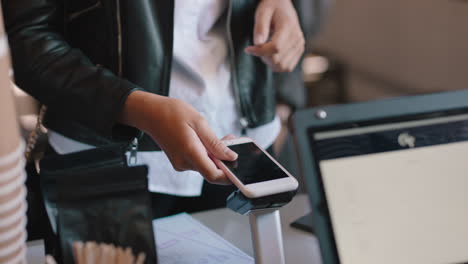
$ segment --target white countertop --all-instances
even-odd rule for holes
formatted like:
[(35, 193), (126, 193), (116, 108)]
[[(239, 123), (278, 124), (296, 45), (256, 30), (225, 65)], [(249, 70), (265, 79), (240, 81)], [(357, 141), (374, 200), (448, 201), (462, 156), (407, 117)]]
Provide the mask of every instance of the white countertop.
[[(307, 196), (302, 194), (295, 197), (293, 201), (281, 209), (281, 217), (283, 233), (285, 255), (287, 264), (300, 264), (304, 263), (311, 264), (321, 264), (321, 258), (317, 239), (309, 233), (289, 227), (290, 223), (309, 212), (310, 208), (308, 201)], [(253, 256), (253, 251), (250, 234), (249, 216), (243, 216), (233, 212), (228, 209), (218, 209), (192, 214), (192, 216), (249, 255)], [(42, 241), (33, 241), (28, 243), (28, 249), (27, 258), (29, 264), (44, 264), (44, 250)]]

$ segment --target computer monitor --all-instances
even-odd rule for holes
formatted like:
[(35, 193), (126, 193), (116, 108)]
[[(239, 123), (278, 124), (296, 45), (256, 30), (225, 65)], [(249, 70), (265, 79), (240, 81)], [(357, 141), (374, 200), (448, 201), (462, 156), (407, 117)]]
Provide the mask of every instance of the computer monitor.
[(454, 92), (310, 109), (296, 113), (292, 120), (302, 173), (305, 177), (312, 208), (315, 232), (319, 240), (324, 264), (409, 263), (417, 264), (422, 263), (468, 263), (468, 90)]

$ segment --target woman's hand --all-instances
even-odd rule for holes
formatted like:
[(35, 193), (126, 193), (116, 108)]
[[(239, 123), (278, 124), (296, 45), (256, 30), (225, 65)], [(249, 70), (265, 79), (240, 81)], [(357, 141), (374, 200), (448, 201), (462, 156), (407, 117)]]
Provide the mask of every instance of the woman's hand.
[(200, 172), (206, 180), (212, 183), (223, 184), (230, 184), (230, 182), (222, 171), (216, 167), (215, 163), (211, 160), (210, 156), (222, 160), (233, 160), (237, 159), (237, 154), (231, 150), (219, 140), (209, 126), (208, 122), (190, 105), (180, 100), (157, 95), (141, 91), (135, 91), (129, 95), (125, 105), (124, 110), (121, 116), (121, 121), (126, 124), (139, 128), (149, 134), (167, 155), (175, 170), (179, 171), (192, 170)]
[(300, 27), (298, 17), (291, 0), (261, 0), (256, 10), (254, 34), (254, 46), (246, 47), (245, 52), (259, 57), (276, 72), (290, 72), (294, 70), (304, 51), (305, 42), (303, 33)]

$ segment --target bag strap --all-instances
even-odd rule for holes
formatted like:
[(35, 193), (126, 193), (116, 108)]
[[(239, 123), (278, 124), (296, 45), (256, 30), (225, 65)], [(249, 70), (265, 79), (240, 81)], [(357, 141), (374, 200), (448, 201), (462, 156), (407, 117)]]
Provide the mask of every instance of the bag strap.
[(42, 135), (46, 133), (46, 129), (43, 125), (43, 121), (45, 114), (47, 110), (47, 106), (45, 105), (41, 105), (39, 113), (37, 118), (37, 122), (34, 130), (31, 131), (28, 137), (25, 153), (24, 154), (27, 162), (31, 162), (33, 157), (31, 156), (32, 152), (36, 146), (38, 138)]

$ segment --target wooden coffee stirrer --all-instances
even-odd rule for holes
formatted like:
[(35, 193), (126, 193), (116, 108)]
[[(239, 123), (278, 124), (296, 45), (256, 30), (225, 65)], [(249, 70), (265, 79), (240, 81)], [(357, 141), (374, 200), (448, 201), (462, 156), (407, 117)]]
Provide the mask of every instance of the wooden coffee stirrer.
[[(84, 243), (82, 242), (74, 242), (73, 245), (73, 253), (75, 260), (75, 264), (143, 264), (147, 256), (143, 252), (139, 253), (137, 257), (134, 256), (131, 249), (128, 247), (124, 249), (121, 247), (116, 247), (113, 245), (103, 243), (89, 242)], [(50, 256), (46, 256), (46, 264), (56, 264), (55, 260)]]

